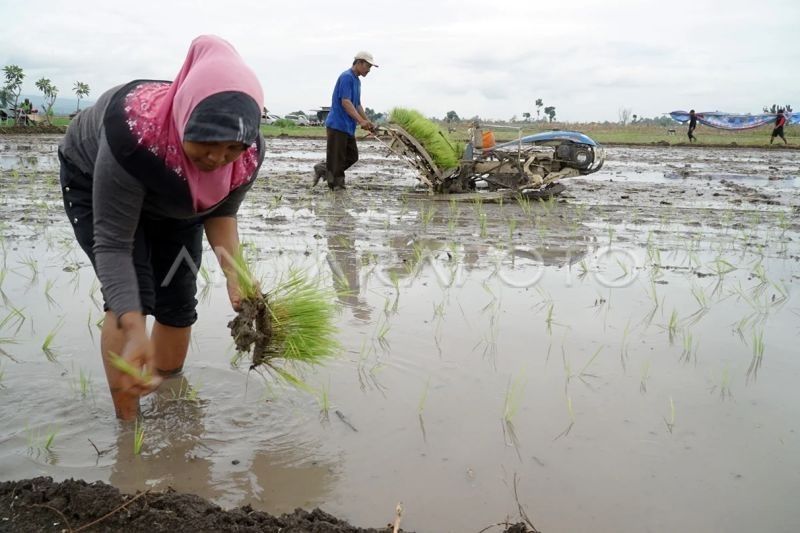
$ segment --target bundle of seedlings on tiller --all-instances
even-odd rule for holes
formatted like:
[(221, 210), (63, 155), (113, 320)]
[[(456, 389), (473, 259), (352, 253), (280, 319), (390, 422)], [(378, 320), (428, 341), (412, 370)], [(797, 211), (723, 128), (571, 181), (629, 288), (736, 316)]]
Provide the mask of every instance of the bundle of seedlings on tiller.
[(389, 122), (398, 125), (412, 136), (425, 148), (439, 168), (443, 170), (457, 168), (464, 151), (464, 144), (451, 141), (440, 129), (436, 124), (417, 111), (403, 108), (395, 108), (390, 112)]
[(336, 296), (332, 290), (324, 289), (313, 283), (303, 272), (292, 270), (270, 290), (264, 294), (241, 250), (232, 261), (238, 280), (242, 297), (240, 310), (235, 318), (228, 323), (237, 351), (244, 353), (252, 351), (252, 363), (250, 369), (255, 369), (263, 365), (294, 385), (303, 385), (298, 379), (276, 363), (280, 362), (292, 364), (301, 363), (309, 365), (319, 364), (339, 351), (340, 346), (336, 338), (337, 329), (334, 325)]

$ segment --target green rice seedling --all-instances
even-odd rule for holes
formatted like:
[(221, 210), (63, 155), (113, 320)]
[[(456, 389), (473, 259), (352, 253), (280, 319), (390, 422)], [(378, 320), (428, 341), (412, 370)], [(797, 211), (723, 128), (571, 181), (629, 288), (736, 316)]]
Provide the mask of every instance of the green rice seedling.
[(589, 268), (587, 263), (585, 259), (582, 259), (578, 264), (578, 279), (582, 281), (584, 279), (585, 279), (589, 272)]
[(570, 421), (568, 425), (560, 434), (556, 436), (553, 440), (556, 440), (562, 437), (566, 437), (568, 435), (575, 423), (575, 416), (572, 404), (571, 396), (567, 392), (565, 395), (566, 399), (566, 403), (568, 415)]
[(629, 356), (628, 339), (631, 324), (629, 320), (624, 329), (622, 339), (620, 345), (620, 359), (622, 367), (624, 372), (626, 371), (626, 364)]
[(54, 285), (55, 280), (46, 280), (44, 292), (45, 297), (48, 303), (48, 306), (52, 307), (54, 305), (59, 306), (58, 304), (52, 296), (50, 292)]
[(150, 382), (153, 376), (147, 368), (137, 368), (125, 359), (113, 352), (108, 352), (107, 358), (109, 362), (115, 369), (139, 380), (146, 385)]
[(339, 352), (340, 346), (336, 338), (337, 329), (334, 324), (336, 294), (331, 289), (322, 289), (314, 283), (301, 271), (291, 270), (266, 294), (261, 293), (260, 284), (256, 281), (241, 251), (231, 261), (239, 281), (242, 295), (242, 309), (229, 325), (238, 351), (249, 351), (252, 344), (253, 354), (251, 369), (261, 365), (290, 383), (305, 389), (309, 388), (277, 363), (281, 359), (284, 363), (311, 365), (318, 364)]
[(669, 397), (670, 408), (670, 412), (669, 419), (666, 417), (664, 417), (664, 421), (669, 432), (672, 433), (674, 428), (676, 418), (675, 405), (672, 396)]
[(649, 360), (644, 362), (642, 366), (642, 370), (640, 376), (640, 391), (643, 395), (647, 393), (647, 382), (649, 378), (649, 374), (650, 366), (651, 362)]
[(133, 451), (135, 455), (140, 455), (141, 453), (144, 441), (145, 435), (144, 421), (138, 416), (135, 421), (134, 433), (133, 446)]
[(376, 339), (379, 345), (386, 351), (388, 351), (389, 345), (387, 338), (387, 336), (391, 328), (390, 324), (386, 318), (382, 318), (376, 327)]
[(52, 362), (55, 361), (56, 355), (52, 348), (52, 344), (55, 338), (63, 324), (63, 317), (46, 336), (42, 344), (41, 349), (45, 354), (48, 360)]
[(6, 344), (16, 344), (19, 342), (13, 338), (0, 338), (0, 354), (5, 356), (13, 361), (17, 361), (14, 357), (1, 347)]
[(686, 330), (683, 335), (683, 347), (680, 359), (683, 363), (688, 363), (692, 361), (693, 358), (697, 364), (697, 350), (699, 343), (699, 339), (697, 342), (693, 342), (693, 336), (690, 331)]
[(512, 218), (508, 220), (508, 229), (509, 244), (510, 246), (513, 241), (513, 239), (514, 233), (516, 229), (517, 223), (516, 219)]
[(691, 294), (695, 299), (699, 307), (699, 309), (687, 317), (686, 320), (687, 325), (692, 325), (698, 322), (708, 312), (710, 308), (708, 299), (702, 287), (696, 286), (691, 287)]
[(98, 310), (102, 310), (103, 306), (99, 301), (97, 297), (97, 293), (100, 288), (97, 278), (93, 278), (92, 283), (89, 290), (89, 294), (90, 298)]
[(329, 417), (330, 405), (330, 399), (329, 395), (330, 387), (330, 383), (329, 382), (327, 386), (323, 385), (319, 390), (317, 396), (317, 400), (320, 407), (320, 418), (325, 421), (327, 421)]
[(5, 370), (2, 365), (2, 363), (0, 363), (0, 388), (4, 388), (4, 386), (2, 383), (3, 380), (5, 376)]
[(554, 305), (552, 302), (548, 304), (545, 322), (548, 334), (552, 335), (553, 314), (554, 312)]
[(480, 231), (480, 238), (486, 238), (488, 234), (487, 223), (487, 214), (483, 212), (478, 215)]
[(421, 396), (418, 403), (418, 414), (421, 416), (424, 410), (428, 395), (430, 384), (430, 378), (428, 378), (422, 391)]
[(720, 396), (722, 400), (732, 398), (732, 393), (730, 387), (730, 373), (727, 367), (723, 368), (721, 380), (720, 385)]
[(737, 270), (737, 267), (731, 264), (731, 263), (719, 257), (711, 264), (711, 269), (718, 277), (722, 278), (727, 274), (736, 270)]
[(38, 268), (38, 261), (31, 256), (26, 256), (21, 260), (21, 264), (28, 267), (30, 271), (30, 281), (34, 281), (38, 276), (39, 269)]
[(400, 126), (418, 141), (430, 155), (436, 165), (443, 170), (457, 168), (464, 150), (463, 144), (451, 142), (435, 123), (427, 119), (419, 112), (412, 110), (400, 108), (395, 108), (390, 112), (389, 121)]
[(193, 385), (187, 381), (182, 379), (177, 390), (171, 389), (172, 398), (169, 401), (177, 401), (191, 403), (199, 403), (199, 393), (200, 385)]
[(507, 422), (511, 422), (520, 407), (525, 385), (524, 374), (520, 373), (515, 379), (509, 378), (504, 404), (503, 420)]
[(763, 360), (764, 350), (765, 348), (763, 336), (763, 331), (753, 332), (752, 341), (752, 346), (753, 356), (752, 358), (746, 374), (747, 380), (749, 381), (751, 377), (755, 380)]
[(670, 344), (674, 344), (674, 339), (677, 333), (679, 326), (679, 320), (677, 310), (673, 309), (668, 322), (667, 327), (668, 332), (669, 336), (669, 340)]
[(516, 197), (517, 204), (519, 205), (523, 213), (526, 217), (530, 218), (533, 212), (533, 206), (532, 201), (528, 198), (521, 194), (518, 194)]
[(50, 428), (46, 434), (42, 442), (42, 448), (47, 451), (51, 451), (54, 445), (57, 434), (57, 429)]
[(15, 326), (14, 335), (18, 333), (27, 318), (22, 309), (20, 309), (10, 304), (8, 306), (10, 310), (0, 323), (0, 330), (7, 325), (11, 327)]
[(436, 208), (433, 204), (429, 204), (420, 209), (420, 216), (422, 224), (423, 229), (427, 229), (430, 223), (434, 218), (436, 214)]
[(589, 367), (595, 360), (598, 356), (602, 350), (604, 346), (600, 345), (598, 348), (589, 360), (588, 360), (577, 374), (578, 378), (586, 384), (586, 378), (593, 378), (598, 377), (595, 375), (588, 372), (587, 371)]
[[(5, 280), (7, 274), (7, 270), (4, 266), (0, 271), (0, 298), (2, 299), (4, 304), (8, 304), (8, 297), (3, 288), (3, 284)], [(5, 264), (5, 256), (3, 261)]]
[(92, 393), (91, 375), (87, 373), (80, 367), (78, 376), (73, 383), (74, 390), (84, 399)]

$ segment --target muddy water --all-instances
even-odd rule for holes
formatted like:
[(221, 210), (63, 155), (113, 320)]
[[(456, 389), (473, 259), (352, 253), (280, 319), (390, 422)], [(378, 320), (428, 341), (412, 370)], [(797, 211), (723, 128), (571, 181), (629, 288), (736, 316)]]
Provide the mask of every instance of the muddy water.
[(348, 174), (348, 192), (337, 195), (308, 187), (311, 166), (324, 150), (322, 141), (271, 139), (262, 179), (239, 214), (243, 239), (253, 243), (265, 286), (291, 268), (304, 267), (324, 284), (350, 287), (340, 298), (341, 357), (303, 375), (316, 394), (291, 389), (236, 364), (226, 323), (232, 317), (220, 274), (209, 252), (199, 286), (199, 314), (184, 380), (174, 380), (143, 402), (145, 439), (141, 455), (133, 454), (133, 429), (114, 420), (98, 354), (100, 295), (89, 263), (74, 243), (60, 207), (54, 137), (1, 138), (3, 269), (0, 315), (0, 470), (3, 480), (45, 475), (106, 480), (124, 490), (172, 487), (206, 496), (224, 506), (249, 505), (275, 513), (317, 505), (358, 525), (389, 523), (398, 500), (405, 505), (403, 526), (418, 531), (475, 531), (519, 514), (517, 501), (542, 531), (794, 531), (800, 516), (800, 359), (797, 355), (799, 259), (800, 152), (674, 148), (609, 148), (607, 166), (589, 179), (573, 180), (559, 201), (529, 205), (436, 201), (414, 193), (415, 174), (375, 145), (361, 143), (362, 161)]

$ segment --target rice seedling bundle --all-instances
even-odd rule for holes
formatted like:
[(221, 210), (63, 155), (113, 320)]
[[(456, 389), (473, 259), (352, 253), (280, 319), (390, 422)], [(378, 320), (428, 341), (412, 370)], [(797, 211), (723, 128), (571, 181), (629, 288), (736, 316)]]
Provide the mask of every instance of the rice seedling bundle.
[(234, 263), (242, 294), (241, 308), (236, 317), (228, 324), (237, 349), (241, 352), (252, 352), (251, 369), (264, 365), (294, 385), (301, 385), (300, 381), (285, 370), (278, 362), (293, 364), (300, 363), (310, 365), (318, 364), (339, 352), (340, 346), (336, 339), (337, 329), (334, 324), (336, 308), (334, 291), (321, 288), (301, 272), (291, 271), (268, 292), (263, 294), (244, 258), (239, 254)]
[(390, 114), (389, 121), (400, 126), (417, 140), (428, 152), (438, 167), (443, 170), (451, 169), (457, 167), (464, 150), (463, 144), (450, 141), (434, 122), (430, 121), (417, 111), (403, 108), (394, 108)]

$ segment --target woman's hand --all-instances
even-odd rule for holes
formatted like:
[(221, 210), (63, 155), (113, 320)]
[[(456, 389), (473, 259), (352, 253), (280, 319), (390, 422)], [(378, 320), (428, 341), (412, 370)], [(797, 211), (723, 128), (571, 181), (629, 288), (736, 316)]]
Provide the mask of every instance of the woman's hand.
[(155, 353), (154, 346), (145, 329), (144, 319), (141, 315), (128, 317), (134, 313), (129, 313), (122, 316), (122, 322), (125, 338), (121, 356), (136, 372), (130, 372), (121, 371), (117, 382), (119, 390), (122, 394), (139, 397), (148, 394), (157, 388), (163, 380), (155, 373)]

